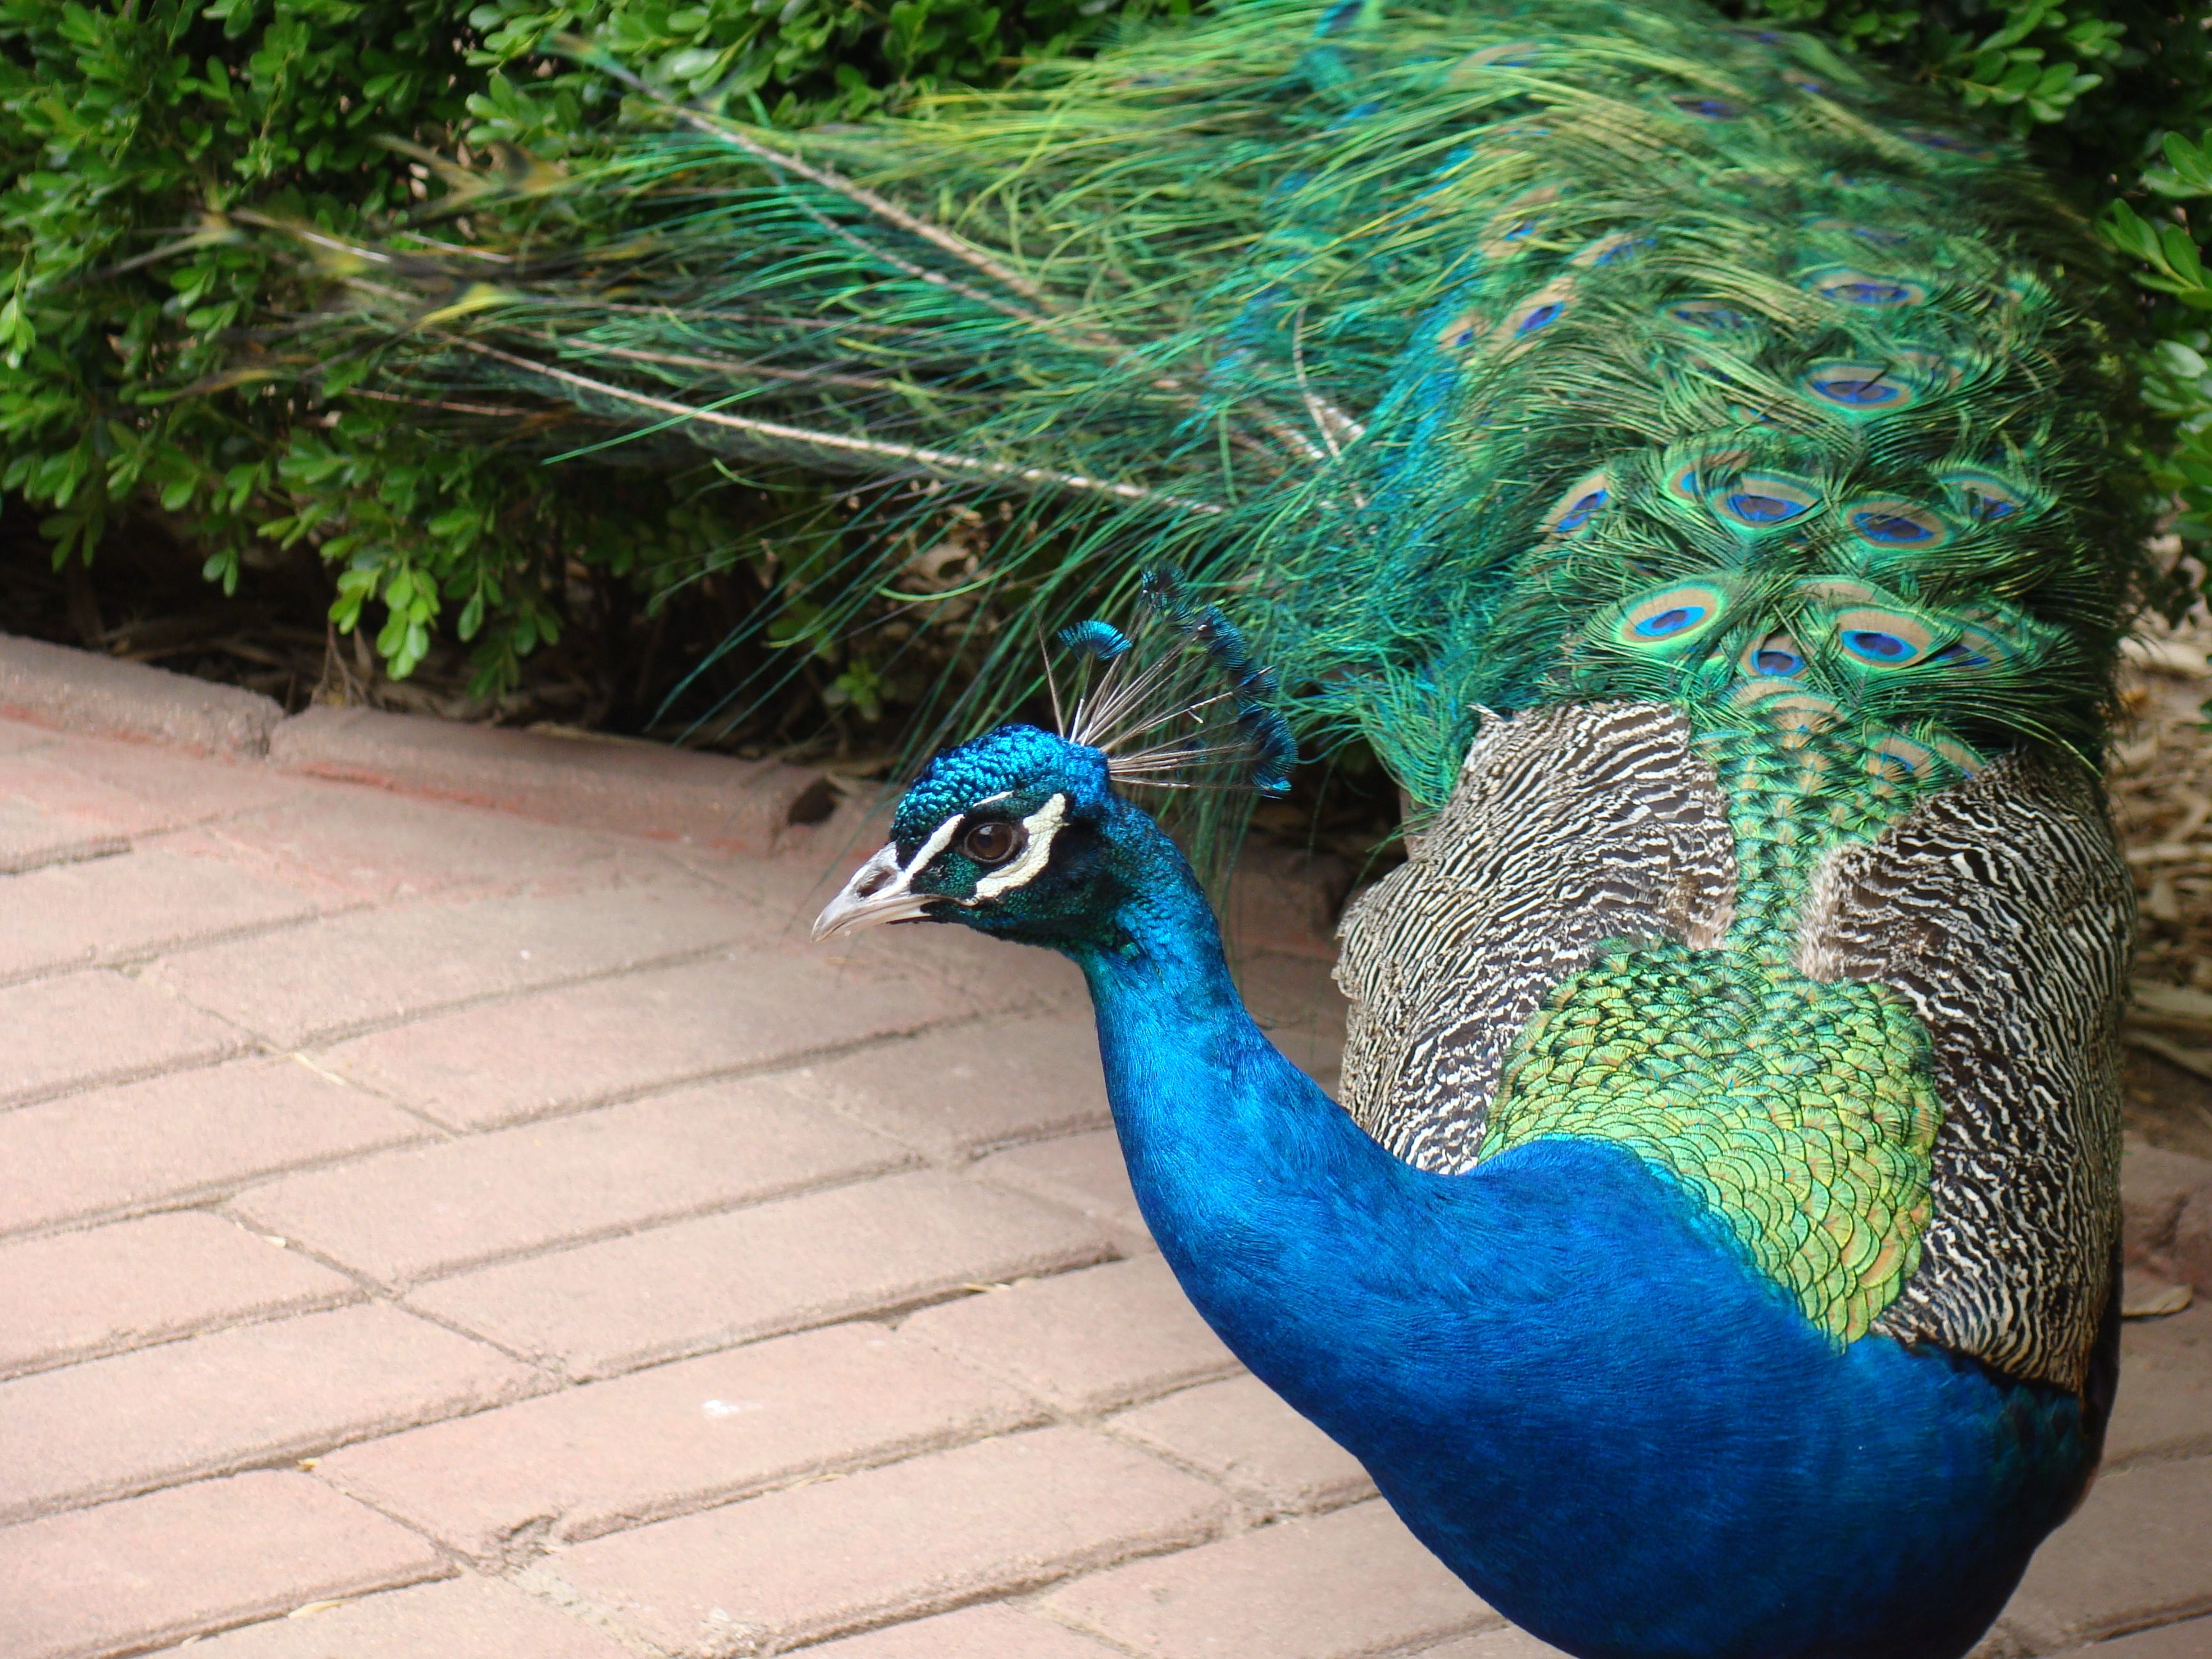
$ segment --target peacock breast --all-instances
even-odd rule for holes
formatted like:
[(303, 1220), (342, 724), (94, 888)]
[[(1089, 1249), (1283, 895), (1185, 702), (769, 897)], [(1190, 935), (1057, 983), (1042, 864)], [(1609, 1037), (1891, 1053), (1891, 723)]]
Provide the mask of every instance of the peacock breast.
[(1613, 946), (1556, 989), (1517, 1040), (1489, 1116), (1484, 1158), (1551, 1135), (1617, 1142), (1693, 1193), (1727, 1228), (1755, 1271), (1786, 1290), (1808, 1320), (1842, 1343), (1865, 1334), (1916, 1268), (1930, 1211), (1929, 1177), (1942, 1109), (1934, 1086), (1927, 1030), (1901, 996), (1876, 984), (1813, 981), (1786, 963), (1665, 941)]
[(1876, 1333), (1978, 1358), (2011, 1375), (2079, 1390), (2108, 1292), (2117, 1218), (2117, 1031), (2132, 928), (2132, 891), (2094, 782), (2076, 767), (2014, 755), (1993, 763), (1899, 769), (1884, 763), (1896, 738), (1790, 703), (1698, 714), (1661, 703), (1565, 705), (1488, 721), (1449, 803), (1419, 838), (1412, 858), (1348, 915), (1340, 977), (1354, 1002), (1345, 1101), (1368, 1131), (1409, 1164), (1450, 1173), (1552, 1139), (1616, 1145), (1696, 1201), (1745, 1273), (1779, 1291), (1838, 1348)]

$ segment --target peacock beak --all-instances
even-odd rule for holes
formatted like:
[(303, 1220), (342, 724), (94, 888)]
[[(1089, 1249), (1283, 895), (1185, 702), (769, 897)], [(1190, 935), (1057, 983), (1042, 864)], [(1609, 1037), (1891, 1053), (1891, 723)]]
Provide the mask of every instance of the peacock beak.
[(902, 867), (895, 845), (887, 844), (870, 858), (817, 918), (811, 935), (816, 942), (872, 925), (921, 919), (939, 896), (915, 893), (909, 886), (914, 874), (938, 848), (933, 845), (918, 854), (911, 867)]

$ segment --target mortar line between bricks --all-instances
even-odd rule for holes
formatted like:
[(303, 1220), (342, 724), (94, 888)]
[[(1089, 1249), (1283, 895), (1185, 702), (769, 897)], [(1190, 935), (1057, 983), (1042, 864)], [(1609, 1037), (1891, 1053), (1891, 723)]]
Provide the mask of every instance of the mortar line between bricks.
[[(553, 1392), (570, 1383), (557, 1366), (541, 1357), (514, 1348), (495, 1338), (460, 1326), (447, 1317), (406, 1303), (404, 1291), (395, 1291), (364, 1273), (300, 1241), (287, 1237), (283, 1249), (346, 1279), (358, 1291), (362, 1303), (383, 1305), (408, 1318), (442, 1329), (471, 1343), (489, 1348), (532, 1372), (547, 1385), (532, 1395)], [(250, 1223), (225, 1212), (221, 1218), (256, 1231)], [(274, 1235), (257, 1234), (265, 1239)]]
[(1212, 1486), (1227, 1498), (1240, 1524), (1231, 1527), (1225, 1535), (1242, 1535), (1281, 1522), (1313, 1519), (1357, 1505), (1379, 1495), (1375, 1490), (1355, 1491), (1333, 1500), (1323, 1499), (1302, 1508), (1283, 1506), (1249, 1498), (1222, 1478), (1172, 1452), (1138, 1438), (1117, 1426), (1116, 1419), (1134, 1408), (1174, 1399), (1182, 1394), (1234, 1378), (1231, 1376), (1194, 1378), (1162, 1391), (1064, 1419), (1073, 1425), (1087, 1427), (1121, 1444)]
[[(447, 1015), (514, 1004), (556, 992), (613, 981), (629, 976), (705, 963), (725, 951), (762, 949), (764, 942), (753, 936), (737, 936), (678, 951), (639, 958), (605, 967), (422, 1006), (398, 1013), (307, 1030), (290, 1040), (248, 1026), (234, 1017), (197, 1001), (181, 989), (158, 979), (143, 980), (186, 1006), (252, 1036), (257, 1042), (278, 1053), (319, 1049)], [(1041, 1000), (1027, 999), (1009, 1006), (1023, 1011), (1046, 1006)], [(864, 1042), (910, 1034), (903, 1030), (860, 1040)], [(805, 1063), (817, 1051), (809, 1051), (809, 1057), (776, 1061), (777, 1065)], [(181, 950), (152, 960), (158, 962), (192, 953)], [(958, 1018), (981, 1018), (980, 1013)]]
[[(668, 1499), (592, 1528), (563, 1534), (556, 1544), (542, 1541), (500, 1557), (495, 1572), (487, 1562), (444, 1543), (399, 1514), (383, 1508), (374, 1498), (360, 1496), (322, 1474), (318, 1458), (304, 1471), (343, 1497), (362, 1504), (424, 1537), (443, 1553), (480, 1575), (502, 1577), (522, 1571), (572, 1547), (768, 1497), (836, 1480), (1051, 1426), (1042, 1407), (1030, 1418), (980, 1432), (922, 1435), (842, 1458), (819, 1462), (788, 1474), (771, 1475), (690, 1498)], [(547, 1521), (539, 1540), (549, 1539), (558, 1518), (538, 1516), (524, 1523), (524, 1530)]]
[(1142, 1561), (1178, 1554), (1219, 1540), (1212, 1528), (1194, 1529), (1196, 1535), (1166, 1543), (1136, 1542), (1118, 1547), (1100, 1547), (1092, 1559), (1079, 1559), (1079, 1564), (1059, 1569), (1036, 1567), (1013, 1572), (1005, 1583), (969, 1591), (927, 1593), (905, 1607), (872, 1615), (862, 1614), (775, 1650), (781, 1654), (799, 1654), (832, 1641), (867, 1633), (975, 1606), (1041, 1595), (1073, 1580)]
[(562, 1614), (606, 1637), (611, 1642), (643, 1659), (680, 1659), (678, 1655), (652, 1641), (649, 1638), (546, 1570), (542, 1557), (500, 1576), (506, 1583), (538, 1602), (558, 1610)]
[[(643, 1085), (628, 1085), (477, 1125), (456, 1127), (401, 1097), (322, 1066), (319, 1055), (349, 1036), (283, 1051), (331, 1080), (365, 1091), (422, 1121), (447, 1139), (465, 1141), (519, 1127), (541, 1126), (613, 1107), (639, 1103), (710, 1084), (751, 1080), (846, 1059), (884, 1045), (938, 1035), (999, 1017), (1002, 1010), (955, 1013), (811, 1048), (659, 1078)], [(910, 1144), (854, 1117), (852, 1121), (902, 1147)], [(831, 1102), (819, 1108), (842, 1116), (850, 1116)], [(1042, 1012), (1025, 1005), (1016, 1005), (1017, 1013)], [(911, 1147), (917, 1155), (929, 1159), (927, 1149)]]
[[(705, 1084), (749, 1080), (831, 1062), (891, 1043), (913, 1041), (1000, 1017), (995, 1011), (951, 1015), (906, 1030), (880, 1033), (767, 1060), (714, 1068), (557, 1105), (480, 1126), (455, 1127), (399, 1095), (323, 1066), (313, 1050), (261, 1046), (153, 1073), (125, 1082), (211, 1069), (254, 1057), (291, 1060), (334, 1085), (374, 1098), (418, 1123), (425, 1133), (416, 1137), (316, 1157), (131, 1202), (62, 1216), (22, 1227), (0, 1227), (0, 1245), (108, 1225), (118, 1221), (225, 1204), (263, 1185), (300, 1175), (330, 1172), (398, 1152), (434, 1144), (459, 1144), (516, 1128), (542, 1125), (676, 1094)], [(868, 1130), (925, 1166), (959, 1174), (993, 1152), (1092, 1130), (1050, 1130), (991, 1144), (969, 1153), (948, 1156), (901, 1139), (830, 1100), (817, 1109)], [(101, 1082), (0, 1105), (0, 1118), (15, 1110), (94, 1093), (118, 1085)], [(1015, 1188), (988, 1185), (1034, 1200), (1036, 1195)], [(439, 1276), (467, 1270), (457, 1267)]]
[(1029, 1616), (1034, 1617), (1051, 1626), (1093, 1640), (1118, 1654), (1129, 1656), (1131, 1659), (1159, 1659), (1157, 1652), (1149, 1653), (1103, 1632), (1085, 1629), (1057, 1609), (1044, 1605), (1046, 1592), (1038, 1591), (1017, 1598), (1005, 1598), (1006, 1604)]
[[(455, 1130), (411, 1103), (374, 1084), (352, 1079), (322, 1064), (317, 1054), (301, 1048), (281, 1051), (269, 1051), (271, 1057), (289, 1060), (337, 1087), (364, 1095), (422, 1125), (432, 1140), (451, 1142), (470, 1138), (470, 1132)], [(416, 1140), (337, 1154), (322, 1163), (333, 1167), (357, 1158), (365, 1158), (405, 1146), (418, 1145)], [(250, 1182), (274, 1177), (278, 1171), (244, 1177)]]
[[(193, 1627), (181, 1635), (169, 1633), (94, 1650), (78, 1650), (64, 1659), (143, 1659), (186, 1651), (206, 1638), (291, 1617), (291, 1610), (271, 1612), (257, 1612), (243, 1615), (216, 1614), (204, 1622), (192, 1620)], [(422, 1576), (397, 1576), (345, 1597), (349, 1601), (388, 1593), (454, 1577), (451, 1570)]]
[[(305, 1030), (291, 1039), (240, 1024), (235, 1018), (198, 1001), (179, 988), (158, 981), (156, 984), (184, 1005), (251, 1032), (258, 1042), (281, 1052), (320, 1048), (441, 1016), (523, 1000), (534, 996), (621, 978), (629, 975), (693, 964), (728, 949), (744, 948), (742, 940), (723, 939), (711, 945), (658, 957), (647, 957), (570, 976), (557, 976), (524, 986), (509, 987), (406, 1010), (399, 1013)], [(191, 951), (171, 952), (172, 957), (191, 955)]]
[[(302, 1174), (320, 1173), (376, 1154), (426, 1144), (427, 1136), (383, 1143), (371, 1147), (322, 1155), (242, 1176), (203, 1182), (198, 1186), (15, 1228), (0, 1229), (0, 1247), (78, 1232), (89, 1231), (125, 1221), (158, 1215), (203, 1212), (227, 1202), (252, 1184)], [(456, 1139), (451, 1132), (425, 1121), (425, 1126), (448, 1139)]]
[[(1257, 1527), (1170, 1548), (1133, 1554), (1125, 1561), (1064, 1576), (1052, 1584), (1021, 1593), (1022, 1610), (1056, 1626), (1139, 1659), (1158, 1659), (1156, 1655), (1118, 1641), (1105, 1630), (1062, 1609), (1042, 1606), (1043, 1596), (1062, 1585), (1140, 1559), (1157, 1559), (1202, 1548), (1275, 1526), (1314, 1517), (1284, 1515)], [(1355, 1659), (1415, 1659), (1441, 1645), (1468, 1636), (1510, 1627), (1508, 1621), (1486, 1605), (1486, 1616), (1474, 1613), (1465, 1625), (1437, 1637), (1417, 1637), (1408, 1643), (1360, 1650)], [(1383, 1504), (1379, 1495), (1370, 1494), (1357, 1502)], [(999, 1598), (1011, 1602), (1017, 1598), (1011, 1596)]]
[[(2095, 1647), (2124, 1637), (2185, 1623), (2212, 1614), (2212, 1594), (2173, 1607), (2162, 1609), (2141, 1622), (2125, 1622), (2093, 1630), (2087, 1638), (2086, 1659), (2094, 1659)], [(2069, 1659), (2078, 1651), (2083, 1651), (2082, 1644), (2074, 1648), (2052, 1650), (2053, 1659)], [(2037, 1650), (2029, 1644), (2025, 1650), (2033, 1655)]]
[(556, 1392), (554, 1388), (543, 1387), (504, 1399), (431, 1415), (399, 1418), (342, 1431), (326, 1437), (302, 1437), (226, 1458), (217, 1458), (178, 1468), (149, 1473), (78, 1492), (0, 1510), (0, 1529), (60, 1515), (82, 1513), (157, 1492), (256, 1471), (302, 1471), (302, 1465), (349, 1446), (380, 1439), (413, 1429), (457, 1420)]
[[(149, 845), (195, 830), (203, 830), (272, 810), (269, 805), (223, 809), (125, 834), (87, 836), (82, 840), (35, 851), (21, 858), (0, 861), (0, 876), (27, 875), (40, 870), (125, 855)], [(88, 782), (105, 784), (96, 775), (82, 772), (64, 762), (62, 768)]]
[(254, 1310), (237, 1316), (215, 1316), (207, 1322), (144, 1338), (126, 1337), (56, 1356), (45, 1356), (14, 1369), (0, 1370), (0, 1386), (115, 1358), (155, 1351), (198, 1339), (361, 1304), (366, 1299), (357, 1285), (349, 1284), (345, 1291), (324, 1293), (308, 1300), (278, 1309)]
[(258, 1051), (258, 1043), (251, 1039), (240, 1046), (210, 1053), (193, 1053), (182, 1059), (153, 1061), (144, 1066), (74, 1078), (63, 1085), (46, 1090), (34, 1089), (15, 1095), (0, 1096), (0, 1118), (22, 1108), (47, 1104), (53, 1102), (168, 1076), (210, 1069)]
[[(475, 1271), (512, 1265), (625, 1237), (644, 1236), (678, 1224), (854, 1187), (899, 1175), (922, 1172), (928, 1166), (911, 1157), (890, 1167), (794, 1178), (791, 1182), (733, 1199), (708, 1201), (683, 1209), (642, 1216), (553, 1239), (444, 1264), (402, 1280), (385, 1281), (324, 1255), (309, 1243), (284, 1234), (289, 1247), (397, 1298), (415, 1291)], [(224, 1211), (223, 1218), (254, 1232), (259, 1228), (250, 1218)], [(223, 1202), (228, 1204), (252, 1193), (249, 1187)]]
[(40, 870), (121, 856), (133, 850), (131, 840), (122, 837), (98, 837), (46, 848), (0, 862), (0, 877), (28, 875)]
[[(97, 1095), (102, 1088), (121, 1088), (125, 1084), (142, 1084), (155, 1078), (180, 1078), (193, 1071), (209, 1071), (253, 1055), (276, 1055), (282, 1048), (271, 1048), (259, 1037), (250, 1037), (245, 1047), (212, 1055), (194, 1055), (173, 1061), (154, 1061), (149, 1067), (114, 1078), (73, 1078), (58, 1088), (0, 1097), (0, 1118), (27, 1106), (49, 1106), (58, 1099), (75, 1099), (79, 1095)], [(112, 969), (96, 969), (105, 974)]]
[[(918, 1312), (978, 1292), (967, 1283), (943, 1290), (924, 1292), (884, 1303), (845, 1308), (817, 1315), (799, 1315), (788, 1323), (778, 1323), (739, 1335), (725, 1333), (706, 1334), (696, 1346), (687, 1342), (663, 1350), (649, 1350), (589, 1376), (574, 1376), (556, 1358), (510, 1350), (494, 1338), (441, 1316), (380, 1293), (375, 1299), (388, 1301), (408, 1314), (491, 1347), (555, 1378), (562, 1389), (588, 1387), (697, 1358), (750, 1349), (766, 1342), (846, 1324), (874, 1322), (895, 1332), (902, 1321)], [(1042, 1281), (1122, 1261), (1109, 1241), (1105, 1241), (1109, 1253), (1049, 1267), (1023, 1276), (1025, 1280)], [(1016, 1391), (1032, 1398), (1025, 1389)]]
[(141, 968), (164, 957), (270, 936), (320, 921), (347, 916), (374, 907), (365, 900), (328, 910), (319, 909), (303, 915), (245, 924), (206, 933), (192, 933), (169, 939), (137, 945), (100, 956), (78, 960), (59, 961), (11, 970), (0, 970), (0, 988), (62, 979), (76, 973), (103, 970), (124, 971)]

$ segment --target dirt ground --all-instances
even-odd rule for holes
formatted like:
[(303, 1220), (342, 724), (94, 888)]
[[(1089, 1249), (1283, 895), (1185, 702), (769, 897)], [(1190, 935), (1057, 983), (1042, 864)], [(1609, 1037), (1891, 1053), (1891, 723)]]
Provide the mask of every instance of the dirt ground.
[(2212, 617), (2200, 612), (2175, 630), (2159, 629), (2131, 644), (2121, 693), (2124, 716), (2110, 770), (2115, 817), (2136, 880), (2142, 917), (2136, 1003), (2126, 1025), (2128, 1126), (2156, 1145), (2212, 1158), (2212, 731), (2207, 728), (2203, 706), (2212, 697)]

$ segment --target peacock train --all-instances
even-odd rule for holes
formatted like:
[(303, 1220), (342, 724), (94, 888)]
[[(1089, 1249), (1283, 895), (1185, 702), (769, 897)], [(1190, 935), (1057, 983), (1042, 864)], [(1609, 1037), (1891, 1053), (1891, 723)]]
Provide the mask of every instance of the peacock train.
[[(2022, 160), (1797, 33), (1734, 27), (1686, 0), (1246, 0), (872, 124), (778, 134), (690, 110), (562, 183), (597, 240), (423, 297), (385, 271), (332, 315), (403, 388), (485, 386), (580, 422), (1012, 507), (1052, 568), (1039, 590), (1081, 680), (1059, 726), (1005, 724), (938, 756), (899, 801), (890, 839), (821, 916), (818, 935), (885, 921), (948, 921), (1072, 957), (1091, 986), (1116, 1127), (1144, 1214), (1193, 1303), (1255, 1372), (1361, 1460), (1413, 1534), (1503, 1613), (1580, 1659), (1959, 1659), (2094, 1472), (2117, 1375), (2117, 1040), (2134, 912), (2095, 772), (2143, 533), (2124, 466), (2124, 319), (2081, 216)], [(1408, 858), (1347, 912), (1338, 978), (1354, 1006), (1340, 1103), (1284, 1060), (1244, 1012), (1200, 884), (1144, 805), (1179, 787), (1280, 787), (1296, 758), (1361, 738), (1409, 800)]]

